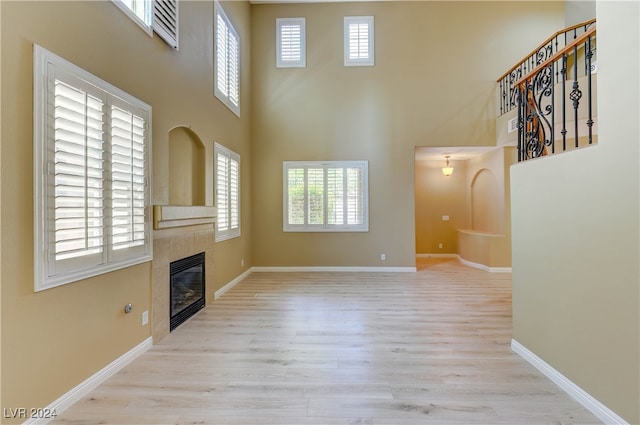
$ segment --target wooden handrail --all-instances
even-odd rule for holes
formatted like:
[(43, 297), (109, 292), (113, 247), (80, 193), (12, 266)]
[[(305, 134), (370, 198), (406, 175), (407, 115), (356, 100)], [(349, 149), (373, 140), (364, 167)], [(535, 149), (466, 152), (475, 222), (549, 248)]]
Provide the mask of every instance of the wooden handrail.
[(523, 63), (530, 57), (538, 52), (542, 48), (552, 41), (553, 39), (562, 34), (581, 27), (585, 27), (592, 24), (596, 22), (596, 19), (592, 19), (566, 28), (555, 33), (533, 50), (521, 60), (519, 61), (511, 68), (495, 81), (499, 82), (517, 68)]
[(566, 53), (575, 47), (583, 42), (596, 32), (596, 27), (592, 27), (580, 36), (567, 45), (550, 57), (541, 63), (534, 69), (528, 73), (514, 84), (514, 88), (518, 86), (525, 82), (533, 76), (539, 72), (539, 70), (547, 66), (551, 63), (557, 60), (561, 57)]

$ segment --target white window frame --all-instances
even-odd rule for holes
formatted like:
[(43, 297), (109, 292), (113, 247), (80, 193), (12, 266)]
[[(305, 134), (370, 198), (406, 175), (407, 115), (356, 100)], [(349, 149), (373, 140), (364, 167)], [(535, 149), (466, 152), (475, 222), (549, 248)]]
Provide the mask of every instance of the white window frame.
[[(240, 237), (241, 233), (241, 159), (239, 154), (216, 142), (214, 144), (214, 153), (215, 195), (217, 211), (218, 215), (216, 221), (215, 241), (219, 242), (230, 239)], [(220, 160), (229, 165), (228, 167), (221, 166)]]
[[(178, 0), (111, 0), (117, 7), (138, 25), (152, 38), (154, 32), (159, 35), (167, 44), (178, 50)], [(134, 9), (138, 9), (137, 13)]]
[[(303, 17), (299, 18), (276, 18), (276, 68), (306, 67), (306, 19)], [(295, 59), (284, 57), (284, 54), (287, 50), (284, 45), (287, 40), (283, 36), (283, 29), (287, 27), (299, 27), (299, 33), (299, 57)]]
[[(375, 66), (375, 41), (374, 20), (374, 16), (346, 16), (344, 19), (344, 66)], [(353, 44), (359, 45), (359, 40), (352, 38), (352, 33), (350, 29), (352, 25), (367, 25), (367, 52), (366, 56), (358, 57), (352, 57), (352, 48)]]
[[(151, 107), (145, 103), (39, 46), (34, 44), (34, 269), (35, 273), (34, 288), (36, 292), (152, 260), (152, 245), (150, 212), (151, 174)], [(61, 183), (73, 173), (71, 178), (84, 183), (72, 184), (84, 192), (85, 206), (82, 210), (85, 236), (94, 231), (100, 234), (98, 248), (79, 248), (85, 252), (64, 250), (56, 245), (56, 236), (65, 234), (64, 226), (56, 227), (56, 201), (56, 187), (64, 190), (71, 187), (69, 183)], [(87, 126), (69, 136), (55, 130), (57, 119), (62, 123), (66, 112), (58, 114), (55, 109), (65, 106), (56, 100), (56, 85), (73, 88), (74, 93), (84, 94), (100, 102), (99, 115), (88, 115), (85, 108), (73, 113), (83, 121), (93, 120), (92, 130)], [(65, 146), (87, 146), (83, 153), (73, 153), (79, 162), (87, 165), (68, 172), (69, 164), (55, 158), (57, 154), (66, 150)], [(88, 224), (94, 221), (89, 212), (97, 213), (101, 214), (97, 225)], [(127, 127), (119, 118), (125, 116), (134, 119)], [(74, 206), (59, 203), (60, 211)], [(98, 194), (88, 195), (98, 186)], [(62, 195), (63, 200), (70, 200), (69, 196)]]
[(217, 1), (214, 2), (214, 13), (215, 17), (214, 28), (214, 95), (237, 116), (240, 117), (240, 75), (241, 71), (240, 54), (241, 46), (238, 34), (220, 3)]
[[(153, 19), (154, 9), (152, 0), (130, 0), (125, 2), (124, 0), (111, 0), (115, 5), (146, 32), (149, 36), (153, 37)], [(135, 11), (139, 6), (141, 9), (138, 14)]]
[[(368, 160), (360, 161), (283, 161), (283, 232), (369, 232), (368, 183)], [(349, 223), (348, 216), (350, 212), (348, 205), (349, 199), (348, 182), (346, 178), (342, 182), (343, 188), (341, 208), (343, 217), (342, 223), (330, 224), (329, 203), (329, 196), (325, 196), (329, 185), (328, 174), (329, 169), (340, 169), (344, 171), (351, 169), (358, 169), (361, 174), (360, 185), (358, 189), (357, 204), (359, 208), (362, 221), (358, 223)], [(291, 223), (289, 217), (289, 206), (290, 202), (289, 187), (289, 170), (303, 170), (304, 192), (303, 199), (304, 223)], [(322, 223), (311, 223), (310, 215), (309, 184), (308, 173), (310, 169), (318, 170), (322, 168)]]

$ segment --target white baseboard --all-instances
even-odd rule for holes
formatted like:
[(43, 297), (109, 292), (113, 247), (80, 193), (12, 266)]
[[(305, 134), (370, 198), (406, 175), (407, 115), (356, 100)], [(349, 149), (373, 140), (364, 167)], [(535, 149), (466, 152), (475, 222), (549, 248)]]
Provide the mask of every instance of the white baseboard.
[[(60, 397), (42, 410), (49, 412), (54, 412), (58, 415), (90, 393), (90, 392), (146, 351), (152, 346), (152, 338), (150, 336), (142, 342), (78, 385)], [(26, 425), (44, 425), (55, 418), (32, 418), (23, 423)]]
[(274, 267), (253, 267), (253, 272), (415, 272), (417, 271), (416, 267), (382, 267), (338, 266), (313, 266), (291, 267), (284, 267), (276, 266)]
[(221, 288), (214, 293), (214, 299), (218, 299), (225, 293), (232, 288), (237, 284), (249, 276), (254, 270), (254, 268), (250, 268), (229, 282)]
[(458, 254), (452, 253), (424, 253), (420, 254), (416, 254), (417, 259), (418, 258), (459, 258)]
[(511, 345), (511, 349), (520, 356), (541, 372), (557, 385), (570, 396), (605, 423), (606, 424), (611, 424), (630, 425), (626, 421), (578, 386), (547, 363), (542, 359), (514, 339), (512, 339)]
[(511, 273), (513, 268), (509, 267), (492, 267), (477, 263), (466, 260), (458, 256), (460, 262), (465, 265), (486, 271), (494, 273)]

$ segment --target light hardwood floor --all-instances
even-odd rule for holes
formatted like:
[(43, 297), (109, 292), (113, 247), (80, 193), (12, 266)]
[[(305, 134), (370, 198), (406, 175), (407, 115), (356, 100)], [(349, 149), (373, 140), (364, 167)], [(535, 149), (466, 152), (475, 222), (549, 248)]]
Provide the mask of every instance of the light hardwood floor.
[(56, 424), (262, 424), (282, 425), (385, 424), (389, 425), (444, 424), (592, 424), (601, 422), (510, 350), (511, 330), (511, 275), (480, 271), (460, 264), (455, 260), (419, 260), (418, 273), (254, 273), (57, 418)]

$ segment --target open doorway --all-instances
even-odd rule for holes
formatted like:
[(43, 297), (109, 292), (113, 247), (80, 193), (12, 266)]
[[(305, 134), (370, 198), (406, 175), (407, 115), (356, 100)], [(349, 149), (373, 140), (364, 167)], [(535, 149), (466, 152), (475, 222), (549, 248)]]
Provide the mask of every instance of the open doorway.
[[(511, 268), (511, 253), (509, 167), (517, 160), (516, 149), (512, 146), (487, 147), (417, 147), (415, 151), (415, 217), (416, 265), (420, 268), (422, 258), (458, 259), (468, 265), (492, 271), (506, 270)], [(445, 176), (442, 169), (446, 164), (445, 154), (454, 170), (449, 176)]]

